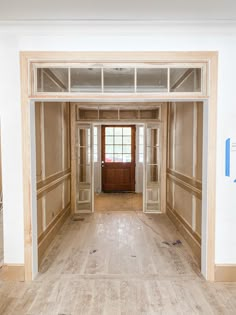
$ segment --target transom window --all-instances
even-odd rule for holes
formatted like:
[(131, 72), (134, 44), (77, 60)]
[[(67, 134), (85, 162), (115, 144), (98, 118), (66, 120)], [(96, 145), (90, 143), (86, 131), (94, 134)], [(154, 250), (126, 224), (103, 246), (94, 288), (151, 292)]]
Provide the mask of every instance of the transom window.
[(59, 63), (54, 65), (40, 64), (33, 64), (34, 86), (33, 94), (47, 94), (56, 93), (73, 94), (96, 93), (100, 94), (115, 93), (160, 93), (164, 94), (181, 93), (193, 93), (201, 95), (206, 94), (206, 65), (197, 63), (193, 64), (184, 64), (180, 63), (174, 64), (141, 64), (127, 66), (123, 65), (107, 64), (100, 67), (98, 65), (82, 64), (65, 65)]
[(132, 160), (131, 147), (132, 149), (132, 128), (130, 127), (105, 127), (105, 161), (106, 163), (113, 162), (117, 162), (130, 163)]

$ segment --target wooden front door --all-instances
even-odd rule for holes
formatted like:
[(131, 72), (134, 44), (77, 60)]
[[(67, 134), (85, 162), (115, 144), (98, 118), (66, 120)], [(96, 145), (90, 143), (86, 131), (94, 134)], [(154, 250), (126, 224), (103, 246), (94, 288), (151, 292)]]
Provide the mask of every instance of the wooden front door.
[(133, 191), (135, 191), (135, 126), (102, 126), (102, 188), (103, 192)]

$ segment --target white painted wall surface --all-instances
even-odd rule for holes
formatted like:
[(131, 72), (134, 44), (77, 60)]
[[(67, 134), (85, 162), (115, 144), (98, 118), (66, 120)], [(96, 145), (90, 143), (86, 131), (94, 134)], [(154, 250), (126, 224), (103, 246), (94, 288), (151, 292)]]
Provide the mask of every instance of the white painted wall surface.
[(215, 262), (225, 264), (236, 264), (236, 200), (235, 196), (236, 186), (232, 179), (224, 177), (224, 144), (225, 138), (236, 136), (236, 109), (235, 86), (236, 60), (236, 24), (232, 23), (185, 23), (157, 22), (149, 23), (121, 22), (79, 23), (50, 23), (44, 23), (0, 24), (0, 98), (2, 126), (2, 135), (4, 218), (5, 229), (4, 233), (5, 263), (22, 263), (24, 251), (23, 244), (23, 202), (22, 177), (21, 126), (19, 52), (24, 50), (71, 51), (185, 51), (212, 50), (219, 51), (219, 87), (218, 96), (217, 159), (216, 240), (216, 253)]

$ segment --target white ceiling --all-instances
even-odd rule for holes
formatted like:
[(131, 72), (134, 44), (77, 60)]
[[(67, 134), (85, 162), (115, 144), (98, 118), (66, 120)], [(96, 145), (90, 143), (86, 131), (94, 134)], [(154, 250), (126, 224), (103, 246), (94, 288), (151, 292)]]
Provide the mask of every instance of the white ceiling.
[(179, 20), (236, 20), (236, 0), (0, 0), (0, 20)]

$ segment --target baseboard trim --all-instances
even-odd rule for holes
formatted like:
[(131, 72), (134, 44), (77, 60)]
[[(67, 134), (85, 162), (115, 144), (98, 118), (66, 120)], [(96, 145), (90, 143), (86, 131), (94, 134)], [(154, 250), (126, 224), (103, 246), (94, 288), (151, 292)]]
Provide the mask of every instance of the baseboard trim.
[(236, 282), (236, 265), (215, 265), (215, 281), (224, 282)]
[(25, 281), (25, 268), (23, 264), (22, 265), (12, 264), (5, 264), (1, 267), (0, 272), (0, 280), (7, 281)]
[(39, 236), (38, 241), (38, 261), (39, 265), (41, 264), (44, 254), (46, 250), (53, 240), (56, 234), (61, 227), (69, 216), (70, 212), (71, 204), (69, 203), (55, 218), (50, 224), (44, 232)]
[(175, 212), (171, 210), (171, 209), (167, 204), (167, 208), (166, 212), (168, 216), (177, 228), (180, 233), (184, 238), (190, 247), (195, 258), (200, 268), (201, 268), (201, 244), (199, 241), (200, 239), (195, 237), (195, 235), (189, 231), (189, 230), (178, 217), (175, 213)]

